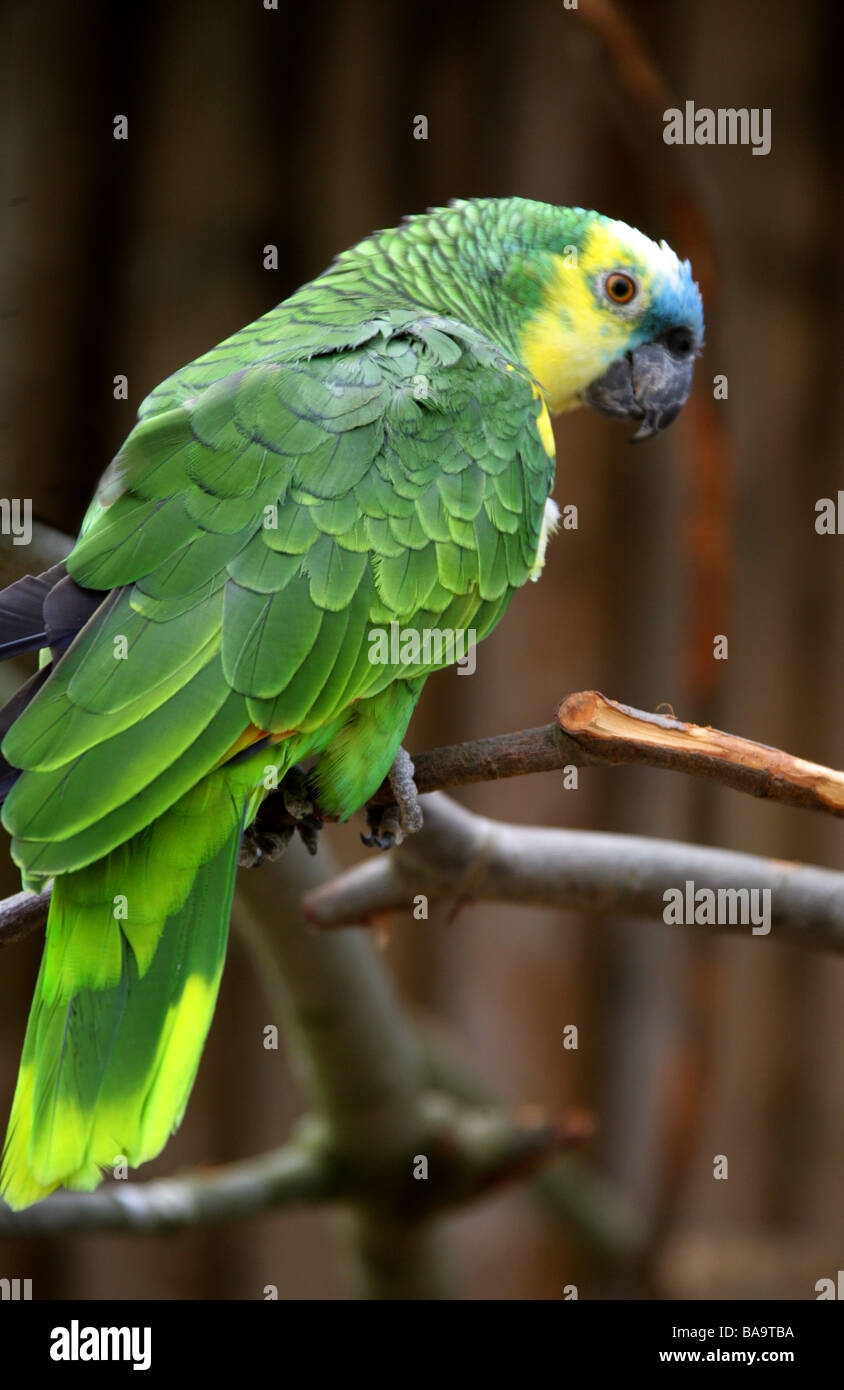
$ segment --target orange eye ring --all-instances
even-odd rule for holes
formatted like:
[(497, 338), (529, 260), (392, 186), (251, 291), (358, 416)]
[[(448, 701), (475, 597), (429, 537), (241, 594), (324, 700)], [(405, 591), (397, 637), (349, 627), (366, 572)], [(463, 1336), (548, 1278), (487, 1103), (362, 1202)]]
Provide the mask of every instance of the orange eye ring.
[(637, 293), (637, 284), (631, 275), (620, 271), (613, 271), (607, 277), (605, 283), (605, 289), (609, 298), (615, 303), (624, 305), (630, 303)]

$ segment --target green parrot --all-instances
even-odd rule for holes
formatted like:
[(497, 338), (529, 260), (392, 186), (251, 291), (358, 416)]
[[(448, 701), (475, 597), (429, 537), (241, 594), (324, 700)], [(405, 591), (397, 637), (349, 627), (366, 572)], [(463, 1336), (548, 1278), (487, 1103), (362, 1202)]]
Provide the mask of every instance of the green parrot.
[(400, 826), (411, 830), (420, 820), (400, 745), (425, 680), (449, 655), (424, 649), (415, 660), (373, 659), (375, 635), (391, 629), (490, 633), (520, 585), (539, 574), (553, 520), (554, 441), (549, 416), (585, 403), (609, 416), (637, 422), (637, 440), (666, 427), (686, 402), (703, 331), (701, 300), (688, 263), (624, 223), (587, 211), (509, 198), (456, 201), (366, 238), (280, 305), (168, 378), (142, 402), (137, 423), (107, 470), (67, 561), (0, 593), (0, 653), (41, 650), (41, 667), (0, 714), (2, 818), (26, 889), (55, 884), (4, 1151), (0, 1187), (10, 1207), (23, 1208), (61, 1186), (89, 1191), (117, 1161), (137, 1166), (159, 1154), (185, 1110), (214, 1010), (223, 965), (236, 867), (262, 800), (303, 759), (315, 760), (311, 781), (324, 812), (343, 820), (364, 805), (394, 766)]

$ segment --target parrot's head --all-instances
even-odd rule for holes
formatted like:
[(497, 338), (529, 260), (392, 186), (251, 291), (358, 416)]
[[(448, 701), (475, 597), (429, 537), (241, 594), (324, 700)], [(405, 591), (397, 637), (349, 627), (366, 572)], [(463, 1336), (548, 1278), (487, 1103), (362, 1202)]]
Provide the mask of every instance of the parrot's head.
[(682, 262), (665, 242), (656, 243), (631, 226), (593, 213), (571, 210), (572, 241), (562, 249), (544, 253), (531, 268), (536, 289), (520, 332), (523, 361), (541, 387), (553, 414), (587, 404), (606, 416), (638, 422), (634, 440), (647, 439), (671, 423), (684, 405), (691, 387), (695, 360), (703, 344), (702, 300), (688, 261)]

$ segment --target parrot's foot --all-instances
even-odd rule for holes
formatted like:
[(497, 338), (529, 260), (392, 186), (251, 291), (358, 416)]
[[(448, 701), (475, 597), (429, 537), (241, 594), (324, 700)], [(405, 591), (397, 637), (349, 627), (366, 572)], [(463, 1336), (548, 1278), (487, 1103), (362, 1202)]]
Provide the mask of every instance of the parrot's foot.
[(360, 836), (365, 846), (386, 850), (402, 843), (406, 835), (415, 833), (422, 828), (423, 816), (414, 779), (414, 767), (408, 752), (400, 747), (388, 776), (396, 801), (391, 805), (367, 806), (365, 812), (370, 834)]
[(311, 855), (316, 855), (323, 822), (314, 814), (314, 808), (308, 793), (307, 775), (301, 767), (293, 766), (285, 775), (277, 792), (266, 799), (261, 807), (255, 820), (244, 832), (239, 859), (240, 867), (256, 867), (266, 859), (275, 860), (284, 852), (296, 831)]
[(282, 781), (280, 788), (285, 807), (294, 823), (304, 822), (309, 819), (315, 820), (313, 803), (310, 798), (307, 774), (299, 764), (289, 768)]
[(256, 821), (245, 829), (241, 842), (238, 859), (238, 867), (256, 868), (266, 860), (277, 860), (283, 853), (292, 837), (294, 826), (283, 827), (276, 831), (266, 830)]
[(292, 822), (290, 833), (296, 830), (309, 853), (314, 856), (318, 853), (319, 835), (324, 823), (315, 815), (313, 803), (310, 798), (307, 774), (301, 766), (295, 764), (285, 775), (280, 788), (285, 808)]

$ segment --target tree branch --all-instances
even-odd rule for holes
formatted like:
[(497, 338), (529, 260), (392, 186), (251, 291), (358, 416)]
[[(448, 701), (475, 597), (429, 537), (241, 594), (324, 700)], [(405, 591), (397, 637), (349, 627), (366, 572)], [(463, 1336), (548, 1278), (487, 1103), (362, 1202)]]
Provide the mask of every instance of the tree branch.
[[(309, 920), (322, 928), (373, 921), (396, 910), (411, 912), (416, 896), (432, 900), (519, 902), (601, 914), (664, 917), (664, 890), (670, 886), (683, 890), (688, 879), (699, 889), (753, 888), (770, 891), (772, 936), (796, 945), (844, 953), (844, 873), (719, 849), (626, 835), (524, 827), (499, 823), (471, 813), (440, 793), (425, 799), (423, 830), (389, 854), (356, 866), (306, 896), (303, 908)], [(717, 929), (750, 935), (750, 926), (735, 923)]]
[(20, 892), (0, 902), (0, 946), (8, 945), (23, 939), (42, 927), (46, 919), (52, 890), (48, 888), (40, 893)]
[(305, 1203), (330, 1200), (331, 1192), (328, 1173), (318, 1157), (305, 1146), (292, 1143), (273, 1152), (214, 1170), (206, 1168), (171, 1178), (139, 1183), (113, 1182), (92, 1193), (58, 1191), (45, 1200), (17, 1213), (0, 1203), (0, 1234), (10, 1238), (97, 1231), (130, 1231), (149, 1234), (165, 1234), (178, 1229), (251, 1215), (268, 1209), (283, 1210)]
[[(726, 786), (762, 798), (844, 817), (844, 774), (738, 736), (678, 720), (672, 715), (642, 711), (615, 701), (595, 691), (572, 693), (560, 704), (553, 724), (413, 755), (416, 785), (421, 793), (572, 766), (576, 767), (639, 764), (710, 778)], [(389, 803), (393, 794), (386, 780), (371, 800), (377, 804)]]
[(672, 715), (644, 712), (609, 699), (595, 691), (569, 695), (556, 712), (560, 728), (600, 764), (636, 763), (708, 777), (736, 790), (789, 805), (844, 816), (844, 772), (806, 761), (780, 750), (726, 732), (681, 721)]
[[(786, 752), (724, 732), (680, 721), (671, 715), (636, 710), (591, 690), (570, 695), (560, 704), (554, 724), (415, 754), (415, 780), (420, 793), (532, 773), (574, 767), (638, 764), (705, 777), (747, 794), (840, 817), (844, 816), (844, 773), (798, 758)], [(0, 945), (18, 941), (39, 928), (46, 918), (49, 889), (39, 895), (19, 894), (0, 903)], [(592, 842), (594, 877), (590, 895), (574, 904), (565, 889), (563, 905), (587, 907), (606, 890), (614, 892), (612, 911), (644, 911), (626, 903), (626, 896), (612, 870), (611, 856), (620, 848), (615, 837), (598, 835)], [(689, 846), (674, 846), (670, 853), (647, 848), (656, 842), (632, 840), (638, 856), (649, 855), (656, 874), (666, 872), (693, 878)], [(267, 830), (289, 823), (290, 817), (280, 792), (267, 797), (259, 813), (260, 823)], [(712, 856), (729, 852), (701, 849), (703, 871), (715, 875), (744, 871), (727, 858), (720, 868)], [(388, 804), (394, 795), (386, 780), (372, 798), (372, 804)], [(657, 883), (653, 884), (648, 915), (652, 915)], [(519, 827), (520, 837), (531, 833)]]
[(373, 1207), (380, 1217), (412, 1224), (479, 1197), (499, 1185), (526, 1177), (593, 1133), (591, 1119), (574, 1111), (556, 1119), (528, 1110), (511, 1120), (494, 1107), (470, 1108), (439, 1092), (425, 1096), (424, 1110), (430, 1129), (425, 1155), (429, 1165), (429, 1177), (414, 1179), (409, 1155), (402, 1155), (402, 1171), (380, 1163), (374, 1150), (362, 1163), (335, 1149), (329, 1126), (309, 1118), (299, 1124), (299, 1138), (268, 1154), (216, 1168), (193, 1171), (171, 1178), (138, 1183), (113, 1182), (93, 1193), (58, 1192), (24, 1211), (14, 1212), (0, 1203), (0, 1235), (11, 1238), (97, 1231), (167, 1234), (176, 1230), (308, 1205), (338, 1204)]

